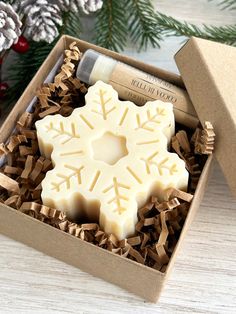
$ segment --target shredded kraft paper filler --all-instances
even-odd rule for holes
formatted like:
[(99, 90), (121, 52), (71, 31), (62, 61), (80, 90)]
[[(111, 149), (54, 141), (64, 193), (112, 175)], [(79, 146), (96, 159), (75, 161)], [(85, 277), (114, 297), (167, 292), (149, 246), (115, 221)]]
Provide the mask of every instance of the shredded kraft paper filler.
[(0, 154), (6, 161), (0, 169), (0, 202), (43, 222), (83, 240), (119, 255), (160, 271), (164, 273), (176, 245), (186, 218), (200, 175), (208, 155), (212, 153), (214, 146), (214, 131), (210, 122), (206, 122), (203, 126), (199, 125), (194, 131), (180, 125), (176, 125), (176, 132), (171, 141), (169, 151), (174, 152), (184, 161), (189, 174), (188, 192), (184, 192), (174, 188), (169, 188), (167, 192), (168, 201), (159, 201), (156, 196), (152, 196), (145, 206), (138, 209), (138, 221), (135, 227), (136, 233), (132, 236), (119, 241), (115, 235), (106, 233), (101, 229), (98, 223), (86, 221), (80, 222), (76, 221), (66, 213), (43, 205), (41, 198), (42, 188), (41, 183), (47, 172), (53, 168), (51, 160), (43, 157), (40, 153), (35, 126), (35, 122), (49, 115), (59, 114), (65, 117), (69, 116), (76, 107), (84, 106), (88, 85), (81, 82), (76, 76), (75, 72), (82, 55), (76, 43), (72, 43), (67, 51), (66, 49), (64, 62), (59, 72), (55, 77), (53, 83), (46, 83), (37, 91), (37, 101), (30, 112), (24, 112), (20, 117), (8, 142), (0, 144)]

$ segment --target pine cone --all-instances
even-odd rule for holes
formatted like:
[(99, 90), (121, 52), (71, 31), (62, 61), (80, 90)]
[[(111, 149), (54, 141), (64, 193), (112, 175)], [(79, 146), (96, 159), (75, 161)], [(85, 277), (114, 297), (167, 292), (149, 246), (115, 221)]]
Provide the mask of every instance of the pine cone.
[(100, 9), (102, 8), (103, 2), (102, 0), (86, 0), (82, 1), (78, 0), (76, 1), (81, 3), (80, 9), (81, 8), (84, 13), (87, 14), (94, 12), (95, 12)]
[(45, 41), (51, 43), (59, 34), (57, 27), (62, 25), (62, 19), (60, 10), (59, 6), (52, 1), (44, 0), (23, 0), (21, 3), (21, 8), (26, 16), (26, 25), (27, 25), (25, 33), (28, 37), (33, 39), (35, 41)]
[(0, 1), (0, 51), (8, 49), (12, 46), (12, 44), (17, 42), (19, 37), (21, 33), (21, 28), (22, 24), (19, 18), (19, 17), (10, 4), (5, 4), (4, 2)]
[(86, 14), (88, 14), (96, 11), (100, 9), (102, 9), (101, 8), (103, 4), (103, 0), (54, 0), (52, 1), (56, 2), (61, 9), (61, 10), (66, 11), (70, 11), (77, 12), (80, 10), (81, 10)]
[(75, 2), (74, 1), (68, 0), (52, 0), (53, 3), (58, 5), (61, 10), (63, 11), (67, 11), (71, 10), (71, 2)]

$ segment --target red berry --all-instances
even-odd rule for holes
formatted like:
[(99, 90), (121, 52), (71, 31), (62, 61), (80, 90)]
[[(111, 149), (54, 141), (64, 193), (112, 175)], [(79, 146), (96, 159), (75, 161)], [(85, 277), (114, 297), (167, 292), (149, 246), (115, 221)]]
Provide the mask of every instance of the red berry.
[(17, 43), (12, 45), (12, 49), (17, 52), (19, 53), (23, 53), (27, 52), (29, 48), (29, 44), (27, 40), (24, 36), (20, 36)]
[(6, 82), (2, 82), (1, 84), (0, 82), (0, 99), (3, 99), (5, 96), (6, 92), (9, 87), (7, 83)]

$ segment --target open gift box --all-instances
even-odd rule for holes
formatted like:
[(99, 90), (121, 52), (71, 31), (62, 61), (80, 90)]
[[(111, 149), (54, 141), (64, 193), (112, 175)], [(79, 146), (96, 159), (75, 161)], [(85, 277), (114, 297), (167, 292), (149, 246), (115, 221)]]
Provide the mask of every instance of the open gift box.
[[(132, 292), (154, 303), (159, 297), (165, 281), (169, 275), (186, 232), (199, 206), (205, 190), (212, 162), (212, 156), (208, 156), (204, 167), (179, 239), (165, 272), (161, 272), (117, 255), (84, 241), (24, 214), (10, 207), (0, 203), (0, 229), (1, 233), (89, 273), (106, 280)], [(236, 152), (235, 130), (236, 126), (236, 117), (234, 105), (236, 98), (236, 91), (232, 83), (235, 79), (236, 73), (236, 49), (231, 47), (199, 39), (191, 38), (176, 55), (176, 61), (191, 99), (202, 123), (207, 120), (212, 122), (217, 140), (215, 154), (234, 193), (236, 193), (236, 180), (235, 176), (236, 166), (233, 153)], [(124, 62), (146, 72), (180, 86), (184, 85), (180, 78), (176, 75), (110, 51), (68, 36), (63, 36), (58, 42), (33, 79), (9, 115), (0, 131), (0, 142), (6, 142), (11, 134), (20, 115), (31, 107), (35, 100), (36, 91), (45, 81), (50, 83), (62, 63), (64, 50), (75, 40), (78, 44), (79, 49), (83, 52), (90, 48)], [(224, 59), (231, 60), (227, 65)]]

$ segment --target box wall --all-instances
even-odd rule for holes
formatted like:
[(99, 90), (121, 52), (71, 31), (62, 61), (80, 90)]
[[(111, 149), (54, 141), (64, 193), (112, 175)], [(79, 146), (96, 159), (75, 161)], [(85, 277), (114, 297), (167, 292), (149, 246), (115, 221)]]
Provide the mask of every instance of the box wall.
[(46, 254), (69, 264), (100, 278), (115, 284), (148, 300), (155, 301), (161, 290), (164, 278), (164, 274), (132, 261), (121, 257), (89, 243), (81, 240), (69, 234), (64, 232), (4, 205), (0, 204), (0, 232), (9, 237), (36, 249)]
[(210, 121), (213, 125), (217, 140), (214, 153), (219, 163), (229, 185), (234, 195), (236, 196), (236, 178), (235, 174), (236, 170), (235, 156), (236, 150), (236, 105), (236, 48), (234, 47), (198, 38), (193, 37), (183, 46), (175, 56), (176, 62), (184, 81), (191, 99), (201, 122)]
[(212, 161), (213, 157), (212, 155), (208, 157), (208, 158), (205, 165), (200, 177), (197, 188), (195, 192), (193, 200), (183, 227), (180, 237), (172, 255), (171, 259), (168, 265), (166, 272), (166, 278), (168, 277), (173, 267), (174, 263), (179, 251), (190, 225), (194, 218), (199, 207), (205, 192), (206, 188), (210, 175), (212, 167)]

